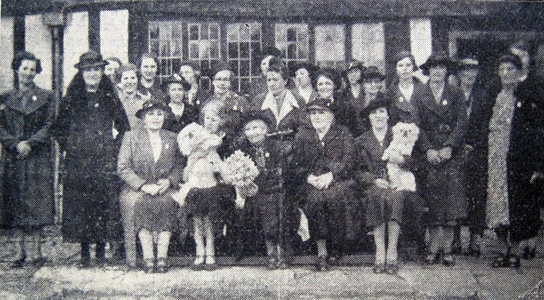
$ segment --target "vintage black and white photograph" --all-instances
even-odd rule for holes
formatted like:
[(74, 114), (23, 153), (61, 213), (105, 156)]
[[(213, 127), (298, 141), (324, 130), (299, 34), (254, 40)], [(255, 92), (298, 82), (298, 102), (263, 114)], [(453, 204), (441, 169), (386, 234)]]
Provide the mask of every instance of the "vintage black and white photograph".
[(544, 1), (478, 0), (0, 0), (0, 300), (294, 299), (459, 300), (544, 300)]

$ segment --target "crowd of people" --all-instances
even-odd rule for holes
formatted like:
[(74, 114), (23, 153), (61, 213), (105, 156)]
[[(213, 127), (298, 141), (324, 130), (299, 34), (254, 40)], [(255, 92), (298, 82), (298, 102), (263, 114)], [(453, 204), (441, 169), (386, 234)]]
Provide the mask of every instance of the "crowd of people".
[[(18, 52), (12, 61), (17, 87), (0, 97), (0, 141), (2, 145), (3, 225), (13, 228), (18, 254), (11, 267), (20, 268), (28, 264), (41, 265), (46, 261), (42, 253), (43, 227), (54, 223), (52, 139), (59, 143), (63, 159), (62, 235), (65, 241), (81, 244), (80, 268), (92, 267), (91, 244), (95, 244), (96, 265), (107, 265), (106, 244), (112, 244), (113, 259), (148, 272), (166, 272), (173, 239), (177, 248), (190, 239), (194, 244), (194, 269), (212, 269), (217, 266), (215, 254), (220, 247), (238, 260), (251, 253), (266, 253), (269, 269), (287, 268), (297, 246), (313, 243), (317, 271), (340, 263), (348, 242), (373, 236), (375, 253), (374, 273), (396, 274), (399, 269), (399, 240), (405, 240), (421, 251), (421, 263), (455, 265), (455, 254), (481, 255), (481, 238), (486, 229), (494, 230), (501, 243), (501, 253), (492, 260), (492, 267), (520, 267), (520, 258), (535, 257), (535, 238), (541, 226), (542, 186), (544, 179), (544, 109), (542, 80), (532, 74), (529, 43), (519, 40), (494, 63), (494, 76), (481, 77), (481, 63), (474, 57), (451, 58), (443, 52), (435, 52), (419, 67), (410, 52), (399, 52), (394, 58), (395, 74), (383, 74), (378, 67), (351, 60), (344, 69), (320, 68), (305, 61), (288, 69), (278, 48), (264, 48), (258, 60), (262, 75), (252, 85), (248, 95), (240, 95), (233, 90), (235, 75), (228, 62), (218, 62), (208, 73), (213, 87), (209, 92), (199, 86), (201, 71), (195, 62), (185, 61), (171, 77), (160, 79), (157, 58), (148, 52), (134, 65), (90, 51), (81, 55), (72, 79), (56, 113), (53, 92), (38, 88), (33, 79), (41, 70), (40, 60), (30, 52)], [(259, 172), (250, 189), (226, 183), (223, 163), (240, 150), (253, 161)], [(470, 229), (469, 247), (461, 247), (459, 232), (464, 225)], [(386, 87), (385, 77), (394, 79)], [(215, 240), (229, 241), (218, 246)]]

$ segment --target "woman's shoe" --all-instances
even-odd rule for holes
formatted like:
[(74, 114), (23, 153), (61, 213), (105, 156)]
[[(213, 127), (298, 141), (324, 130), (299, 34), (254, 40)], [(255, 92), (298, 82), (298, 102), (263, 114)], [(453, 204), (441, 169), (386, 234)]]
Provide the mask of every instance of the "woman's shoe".
[(467, 250), (467, 252), (466, 254), (470, 256), (480, 257), (481, 255), (481, 246), (477, 244), (470, 244)]
[(327, 256), (319, 256), (318, 258), (316, 267), (317, 271), (325, 271), (329, 269), (329, 265), (327, 261)]
[(438, 253), (430, 253), (425, 257), (424, 262), (425, 264), (430, 265), (438, 263), (439, 257)]
[(31, 261), (31, 263), (33, 266), (37, 268), (41, 268), (42, 266), (48, 262), (49, 261), (45, 258), (43, 257), (39, 257)]
[(449, 266), (454, 266), (456, 262), (455, 263), (455, 259), (452, 254), (453, 253), (447, 253), (443, 255), (442, 261), (445, 266), (451, 267)]
[(374, 274), (381, 274), (385, 272), (386, 271), (385, 266), (385, 264), (380, 262), (381, 263), (374, 263), (372, 270)]
[(508, 256), (504, 255), (500, 254), (502, 255), (497, 256), (492, 263), (491, 267), (492, 266), (494, 268), (502, 268), (509, 267), (509, 265), (510, 265)]
[(385, 272), (390, 275), (395, 275), (397, 274), (399, 269), (399, 265), (397, 261), (392, 261), (394, 262), (388, 262), (385, 266)]
[(156, 269), (155, 268), (155, 263), (153, 259), (145, 259), (144, 262), (144, 272), (147, 273), (155, 273)]
[(86, 269), (90, 267), (91, 265), (91, 261), (90, 257), (81, 257), (77, 265), (77, 268), (80, 269)]
[(10, 266), (11, 269), (20, 269), (24, 267), (25, 263), (25, 261), (26, 257), (22, 257), (12, 262)]
[(214, 256), (206, 256), (204, 267), (204, 270), (208, 271), (212, 271), (217, 269), (218, 267), (216, 263), (215, 258)]
[(157, 261), (156, 269), (156, 273), (166, 273), (169, 269), (170, 266), (167, 260), (167, 258), (158, 258)]
[(521, 263), (520, 262), (520, 257), (519, 255), (515, 255), (511, 254), (507, 259), (508, 263), (508, 267), (517, 269), (520, 268)]
[(536, 254), (536, 247), (525, 247), (522, 255), (523, 259), (529, 260), (535, 258)]
[(277, 264), (277, 268), (280, 269), (285, 270), (283, 269), (288, 269), (289, 267), (289, 265), (285, 258), (280, 257), (279, 259), (278, 257)]
[(337, 255), (332, 255), (328, 257), (328, 264), (332, 266), (338, 266), (340, 263), (340, 257)]
[(270, 256), (268, 260), (267, 267), (270, 270), (274, 270), (278, 268), (278, 262), (275, 256)]

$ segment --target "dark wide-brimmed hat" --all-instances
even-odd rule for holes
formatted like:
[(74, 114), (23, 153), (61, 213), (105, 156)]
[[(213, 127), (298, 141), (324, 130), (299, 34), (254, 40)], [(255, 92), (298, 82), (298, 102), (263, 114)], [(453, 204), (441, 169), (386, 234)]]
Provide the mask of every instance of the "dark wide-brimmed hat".
[(420, 66), (420, 68), (425, 76), (429, 74), (429, 70), (430, 68), (435, 66), (442, 65), (446, 67), (448, 71), (448, 72), (452, 72), (455, 68), (456, 67), (456, 63), (444, 52), (443, 51), (439, 51), (439, 52), (432, 53), (425, 63)]
[(256, 120), (260, 120), (264, 122), (267, 125), (268, 129), (272, 127), (274, 123), (272, 119), (262, 111), (250, 111), (242, 116), (242, 118), (241, 122), (242, 128), (250, 122)]
[(370, 66), (363, 71), (362, 75), (362, 79), (365, 80), (374, 79), (378, 79), (381, 81), (385, 79), (385, 75), (381, 73), (379, 69), (375, 66)]
[(468, 69), (472, 69), (479, 70), (480, 67), (479, 62), (476, 58), (472, 57), (465, 57), (463, 58), (458, 60), (457, 63), (457, 69), (456, 67), (457, 72)]
[(281, 58), (282, 56), (282, 51), (275, 47), (267, 47), (259, 51), (258, 48), (255, 52), (255, 56), (254, 57), (258, 60), (256, 61), (260, 66), (260, 62), (265, 58), (268, 56), (272, 56), (274, 57)]
[(347, 66), (343, 72), (341, 73), (344, 75), (348, 73), (350, 71), (354, 69), (359, 69), (362, 73), (365, 69), (365, 68), (362, 62), (355, 60), (350, 60), (352, 61), (348, 62)]
[(332, 112), (333, 112), (333, 104), (331, 100), (332, 99), (324, 98), (316, 98), (316, 99), (307, 104), (306, 108), (304, 108), (308, 111), (315, 110), (328, 110)]
[(181, 76), (177, 74), (173, 74), (173, 75), (163, 80), (162, 84), (162, 88), (165, 93), (166, 91), (167, 93), (168, 85), (172, 83), (177, 83), (182, 85), (184, 90), (187, 91), (188, 91), (191, 89), (191, 85)]
[(505, 63), (507, 62), (511, 63), (517, 68), (520, 70), (523, 69), (523, 65), (521, 60), (519, 57), (519, 56), (512, 54), (509, 53), (509, 54), (502, 55), (498, 60), (497, 64), (497, 68), (501, 63)]
[(300, 69), (304, 69), (307, 70), (310, 76), (311, 79), (319, 69), (317, 66), (309, 62), (302, 62), (294, 65), (290, 68), (290, 77), (294, 77), (296, 76), (296, 72)]
[(380, 93), (378, 93), (377, 97), (373, 100), (362, 110), (361, 109), (360, 116), (364, 119), (362, 120), (367, 120), (367, 119), (370, 114), (371, 113), (379, 108), (389, 108), (389, 101)]
[(170, 113), (170, 109), (168, 105), (164, 102), (152, 97), (151, 99), (144, 102), (141, 109), (138, 110), (135, 114), (137, 118), (142, 119), (147, 112), (154, 109), (158, 109), (162, 110), (166, 113)]
[(90, 67), (94, 67), (98, 66), (102, 67), (110, 63), (103, 59), (102, 55), (94, 51), (88, 51), (90, 52), (83, 53), (79, 58), (79, 62), (74, 65), (75, 68), (80, 69)]
[(211, 68), (209, 73), (209, 77), (213, 79), (213, 78), (218, 72), (226, 70), (232, 71), (233, 69), (231, 65), (226, 61), (217, 61)]
[(320, 76), (322, 76), (331, 79), (335, 87), (334, 86), (334, 91), (338, 91), (342, 86), (342, 79), (341, 77), (336, 70), (329, 68), (320, 68), (316, 73), (314, 77), (313, 84), (314, 88), (317, 89), (317, 81)]

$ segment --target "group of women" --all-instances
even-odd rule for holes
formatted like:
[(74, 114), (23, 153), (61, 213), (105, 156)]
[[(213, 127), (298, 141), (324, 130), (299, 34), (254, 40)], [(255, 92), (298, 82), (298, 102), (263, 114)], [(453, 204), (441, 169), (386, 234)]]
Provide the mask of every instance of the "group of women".
[[(0, 103), (0, 140), (2, 144), (3, 224), (13, 227), (19, 255), (12, 267), (45, 263), (41, 250), (43, 226), (54, 223), (50, 137), (57, 140), (64, 155), (62, 231), (65, 241), (81, 243), (80, 267), (91, 266), (90, 244), (96, 244), (96, 263), (106, 265), (106, 243), (112, 243), (114, 257), (136, 268), (138, 259), (137, 239), (141, 245), (145, 271), (166, 272), (171, 235), (185, 242), (190, 218), (194, 218), (193, 235), (205, 237), (206, 244), (196, 238), (195, 269), (216, 267), (214, 236), (230, 237), (232, 254), (238, 259), (248, 253), (249, 244), (266, 247), (270, 269), (287, 267), (297, 233), (306, 238), (304, 223), (307, 219), (310, 240), (316, 243), (317, 270), (324, 270), (340, 261), (347, 241), (373, 234), (375, 250), (374, 272), (394, 274), (399, 270), (398, 239), (403, 233), (425, 251), (424, 263), (454, 265), (460, 226), (469, 226), (471, 235), (468, 253), (480, 254), (480, 237), (487, 228), (495, 230), (504, 250), (492, 262), (493, 267), (519, 267), (524, 242), (527, 256), (534, 255), (534, 240), (540, 228), (541, 189), (544, 167), (544, 111), (541, 82), (531, 74), (528, 44), (520, 41), (496, 61), (496, 78), (480, 78), (480, 63), (470, 56), (453, 62), (445, 53), (435, 52), (419, 67), (409, 52), (399, 52), (394, 59), (396, 72), (390, 85), (385, 87), (385, 75), (376, 67), (353, 61), (342, 71), (301, 63), (289, 70), (281, 60), (281, 50), (265, 48), (259, 61), (262, 73), (247, 98), (232, 91), (235, 75), (227, 62), (219, 62), (211, 69), (212, 93), (199, 88), (200, 67), (190, 61), (182, 62), (178, 73), (159, 81), (157, 57), (145, 53), (137, 66), (114, 58), (105, 59), (93, 51), (82, 54), (74, 67), (78, 69), (60, 103), (57, 116), (53, 94), (34, 85), (34, 77), (41, 72), (40, 60), (28, 52), (17, 53), (11, 65), (17, 79), (17, 88), (2, 95)], [(172, 196), (186, 179), (190, 164), (184, 156), (184, 146), (175, 137), (191, 123), (199, 123), (210, 135), (209, 144), (216, 148), (220, 161), (240, 149), (252, 158), (260, 171), (257, 195), (245, 195), (245, 205), (239, 205), (239, 191), (223, 183), (191, 190), (182, 206)], [(392, 155), (384, 162), (383, 155), (393, 139), (392, 127), (400, 122), (416, 124), (421, 132), (411, 155)], [(392, 184), (386, 168), (389, 162), (415, 175), (416, 191), (403, 190)], [(429, 81), (425, 83), (415, 77), (419, 68)], [(425, 229), (430, 237), (425, 249)]]

